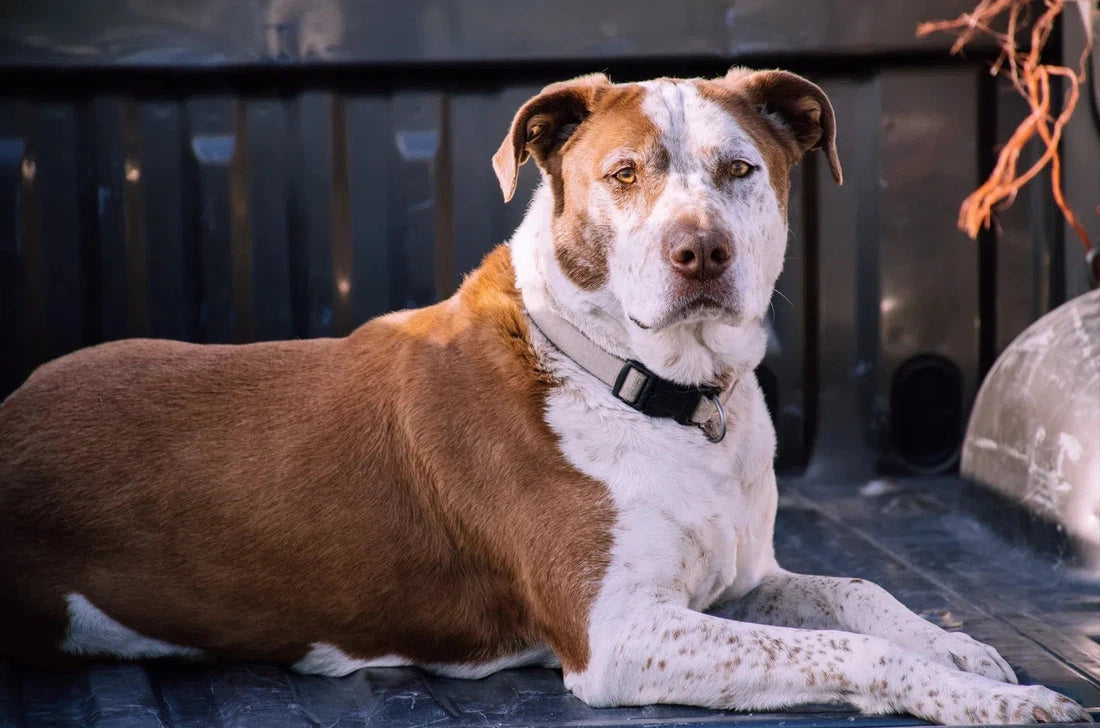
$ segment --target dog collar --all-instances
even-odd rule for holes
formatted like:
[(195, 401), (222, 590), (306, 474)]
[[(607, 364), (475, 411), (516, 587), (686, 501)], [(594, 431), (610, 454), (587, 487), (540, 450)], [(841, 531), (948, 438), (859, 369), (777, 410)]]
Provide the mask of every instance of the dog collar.
[(580, 367), (610, 387), (612, 395), (634, 409), (651, 417), (670, 418), (682, 425), (698, 427), (711, 442), (716, 443), (724, 439), (727, 427), (724, 404), (733, 388), (733, 383), (724, 390), (716, 386), (692, 386), (680, 384), (658, 376), (637, 360), (620, 358), (603, 349), (567, 320), (547, 310), (527, 311), (534, 325), (551, 344)]

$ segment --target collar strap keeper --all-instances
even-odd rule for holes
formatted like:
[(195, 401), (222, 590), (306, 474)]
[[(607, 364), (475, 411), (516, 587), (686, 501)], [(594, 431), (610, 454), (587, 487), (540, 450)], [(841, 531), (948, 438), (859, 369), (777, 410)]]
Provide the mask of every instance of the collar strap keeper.
[(682, 385), (662, 378), (652, 372), (641, 363), (631, 359), (625, 361), (612, 388), (612, 395), (640, 412), (653, 417), (671, 418), (682, 425), (695, 425), (693, 418), (702, 400), (716, 397), (721, 391), (716, 387)]

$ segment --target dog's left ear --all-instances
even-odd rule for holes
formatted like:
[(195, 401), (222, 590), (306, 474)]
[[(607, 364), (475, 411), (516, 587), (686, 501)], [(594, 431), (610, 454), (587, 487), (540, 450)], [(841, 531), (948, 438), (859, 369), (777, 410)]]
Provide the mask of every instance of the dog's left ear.
[(753, 103), (781, 133), (789, 132), (803, 154), (814, 149), (823, 149), (836, 184), (842, 184), (842, 171), (836, 147), (836, 133), (834, 112), (828, 97), (817, 85), (798, 75), (784, 71), (752, 71), (735, 66), (729, 70), (723, 81), (733, 85)]
[(576, 129), (590, 114), (599, 96), (612, 85), (603, 73), (595, 73), (547, 86), (537, 95), (526, 102), (516, 114), (507, 136), (491, 160), (506, 202), (510, 201), (515, 192), (519, 167), (533, 155), (540, 167), (549, 173), (555, 173), (560, 149)]

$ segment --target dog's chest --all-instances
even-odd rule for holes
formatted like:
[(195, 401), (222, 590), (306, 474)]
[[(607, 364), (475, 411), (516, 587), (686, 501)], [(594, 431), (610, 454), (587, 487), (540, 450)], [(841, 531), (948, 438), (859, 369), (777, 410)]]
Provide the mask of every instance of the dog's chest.
[(583, 381), (579, 385), (562, 387), (549, 397), (547, 419), (560, 438), (562, 452), (575, 467), (606, 485), (617, 510), (614, 545), (604, 590), (658, 589), (684, 597), (691, 608), (704, 609), (729, 590), (748, 591), (770, 563), (776, 496), (773, 479), (760, 477), (770, 471), (775, 438), (755, 380), (730, 397), (729, 414), (737, 418), (723, 443), (710, 444), (699, 430), (627, 411), (605, 393)]

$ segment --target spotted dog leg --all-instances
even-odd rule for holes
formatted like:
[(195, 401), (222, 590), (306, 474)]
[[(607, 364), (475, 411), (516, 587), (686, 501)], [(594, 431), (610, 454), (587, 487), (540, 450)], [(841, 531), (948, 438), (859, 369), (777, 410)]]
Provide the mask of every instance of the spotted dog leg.
[(912, 653), (885, 639), (837, 631), (815, 631), (737, 622), (666, 603), (630, 604), (618, 629), (594, 635), (591, 658), (585, 671), (565, 673), (566, 685), (579, 697), (594, 706), (676, 703), (745, 710), (766, 710), (808, 703), (847, 702), (868, 713), (906, 712), (944, 724), (1007, 723), (1089, 720), (1088, 715), (1074, 702), (1045, 688), (1013, 685), (953, 669)]
[(1018, 683), (1015, 673), (995, 649), (964, 634), (947, 632), (913, 613), (878, 585), (861, 579), (814, 576), (778, 571), (766, 577), (749, 594), (722, 607), (720, 613), (733, 619), (773, 625), (813, 629), (836, 629), (882, 638), (937, 663), (1005, 682)]

